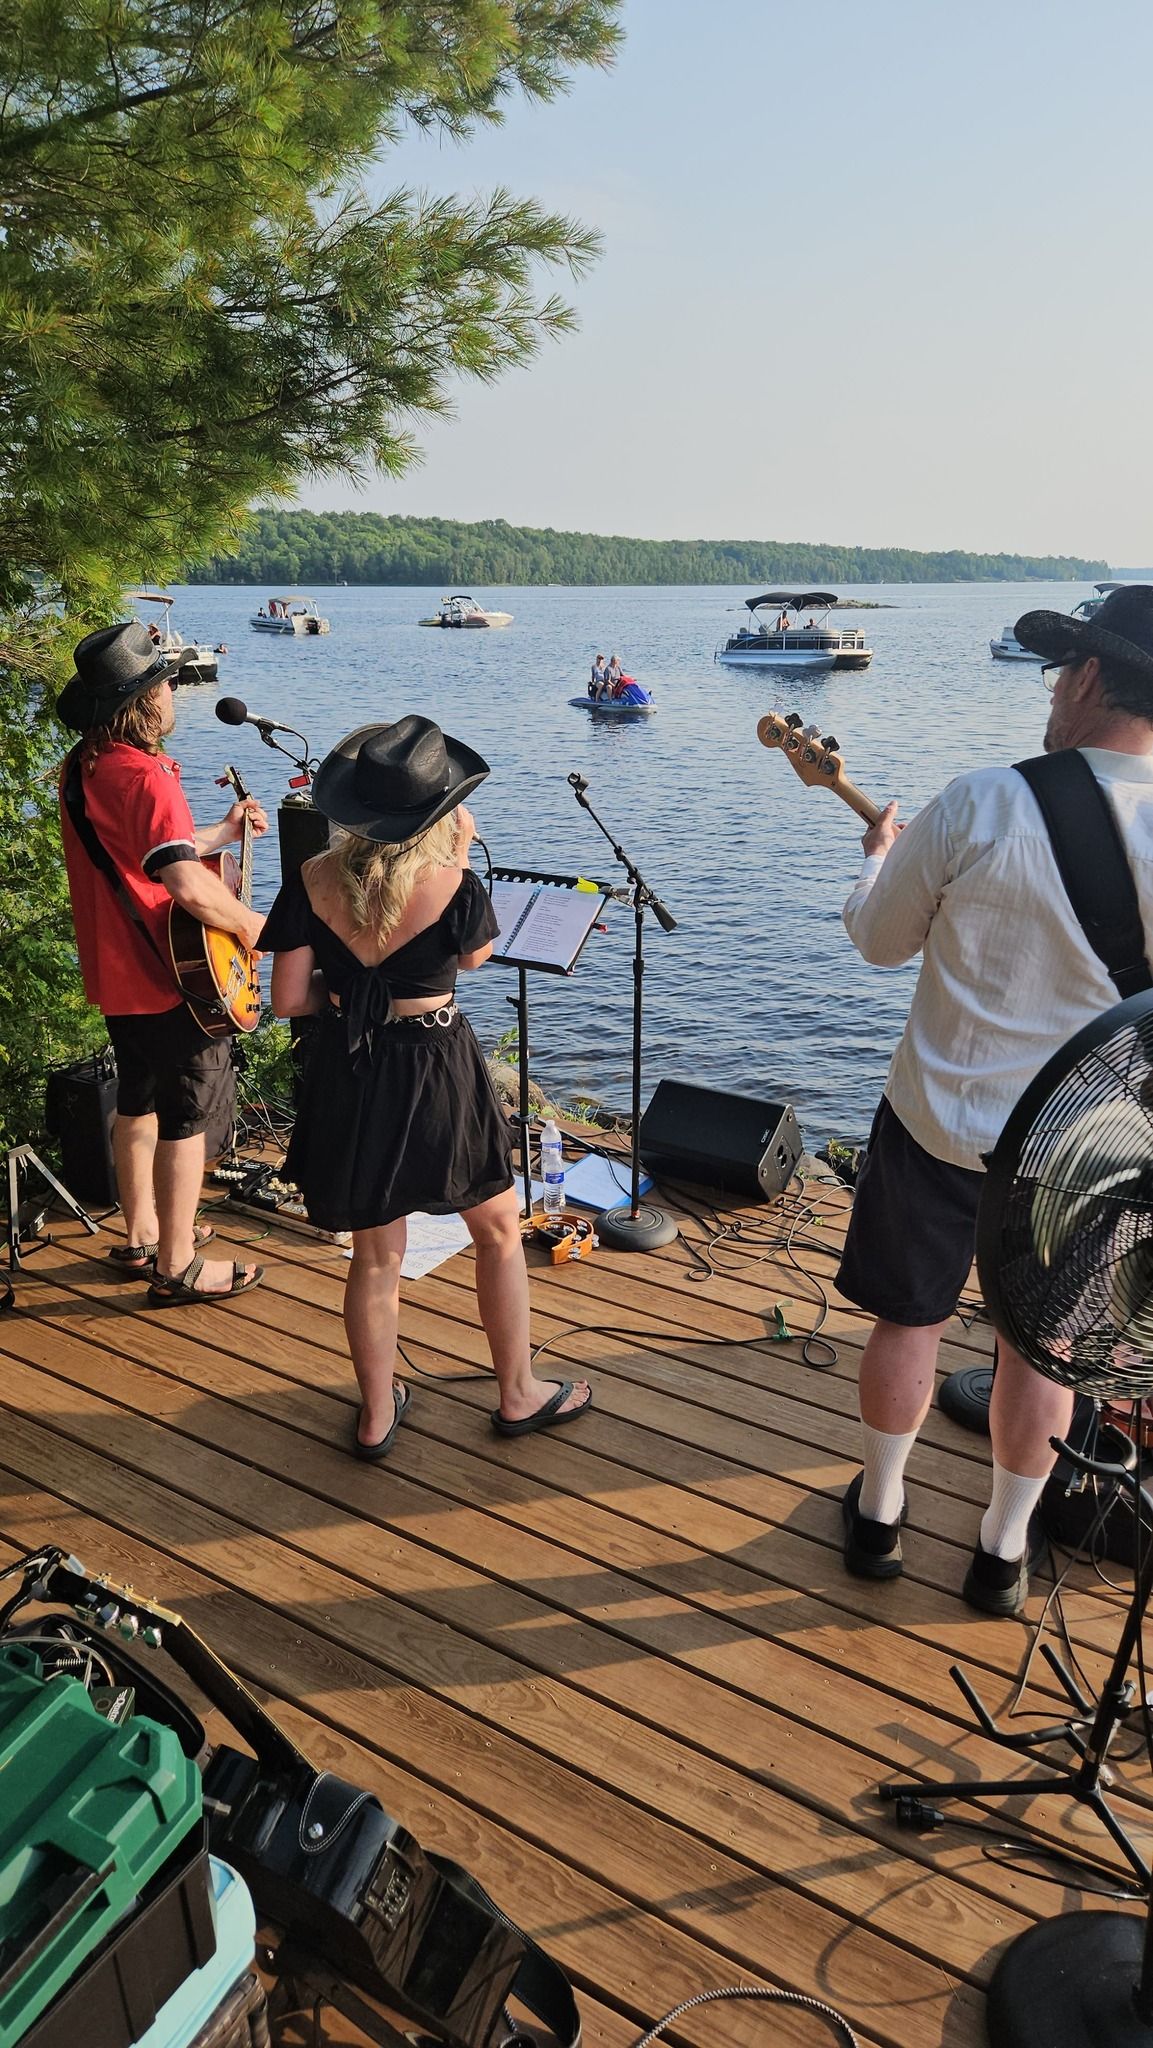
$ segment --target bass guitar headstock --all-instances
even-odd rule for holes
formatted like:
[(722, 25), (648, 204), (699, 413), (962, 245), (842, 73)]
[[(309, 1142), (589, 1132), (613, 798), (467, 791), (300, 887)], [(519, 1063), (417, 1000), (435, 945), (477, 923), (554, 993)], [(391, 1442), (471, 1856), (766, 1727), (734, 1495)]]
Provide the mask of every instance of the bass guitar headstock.
[(830, 789), (852, 808), (866, 823), (875, 824), (881, 809), (864, 795), (848, 778), (836, 738), (832, 734), (821, 737), (817, 725), (804, 726), (799, 713), (769, 712), (758, 721), (758, 738), (765, 747), (782, 751), (800, 780), (808, 786)]

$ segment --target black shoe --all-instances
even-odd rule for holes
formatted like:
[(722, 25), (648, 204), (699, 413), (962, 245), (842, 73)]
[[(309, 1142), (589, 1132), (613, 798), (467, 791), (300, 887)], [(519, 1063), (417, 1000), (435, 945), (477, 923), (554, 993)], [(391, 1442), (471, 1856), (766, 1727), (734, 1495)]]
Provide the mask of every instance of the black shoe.
[(999, 1617), (1014, 1617), (1023, 1610), (1029, 1592), (1030, 1572), (1043, 1563), (1047, 1552), (1047, 1541), (1037, 1512), (1030, 1519), (1026, 1552), (1020, 1558), (1007, 1560), (984, 1551), (978, 1539), (963, 1585), (963, 1597), (969, 1605), (987, 1614)]
[(846, 1569), (855, 1576), (880, 1580), (893, 1578), (901, 1574), (903, 1567), (900, 1543), (900, 1526), (908, 1519), (907, 1503), (903, 1504), (899, 1523), (888, 1524), (866, 1518), (859, 1511), (858, 1504), (864, 1475), (860, 1472), (850, 1484), (842, 1499), (842, 1514), (845, 1532), (843, 1558)]

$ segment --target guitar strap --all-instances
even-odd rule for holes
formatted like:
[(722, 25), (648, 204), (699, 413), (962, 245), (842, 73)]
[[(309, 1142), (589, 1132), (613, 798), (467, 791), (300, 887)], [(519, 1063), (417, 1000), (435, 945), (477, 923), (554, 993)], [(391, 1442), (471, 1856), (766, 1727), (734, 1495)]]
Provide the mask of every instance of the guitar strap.
[(1122, 999), (1153, 987), (1136, 885), (1111, 803), (1083, 753), (1068, 749), (1013, 764), (1034, 795), (1048, 830), (1056, 863), (1072, 908), (1092, 949), (1107, 969)]
[(81, 844), (92, 863), (108, 880), (117, 899), (153, 953), (185, 1004), (194, 1015), (198, 1009), (218, 1019), (225, 1008), (219, 1000), (211, 1001), (185, 989), (170, 960), (163, 952), (124, 883), (110, 855), (97, 834), (86, 809), (81, 766), (81, 744), (77, 743), (66, 758), (61, 784), (61, 795), (71, 823)]

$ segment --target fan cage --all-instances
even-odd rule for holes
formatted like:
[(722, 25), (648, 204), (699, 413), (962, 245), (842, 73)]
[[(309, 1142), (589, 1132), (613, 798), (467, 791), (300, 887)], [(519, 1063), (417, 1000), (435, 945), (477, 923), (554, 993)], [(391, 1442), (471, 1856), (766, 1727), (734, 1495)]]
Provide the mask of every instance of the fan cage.
[(1059, 1383), (1095, 1398), (1137, 1398), (1153, 1393), (1153, 992), (1118, 1005), (1063, 1048), (1021, 1098), (992, 1157), (978, 1225), (978, 1264), (982, 1287), (997, 1329), (1037, 1370)]

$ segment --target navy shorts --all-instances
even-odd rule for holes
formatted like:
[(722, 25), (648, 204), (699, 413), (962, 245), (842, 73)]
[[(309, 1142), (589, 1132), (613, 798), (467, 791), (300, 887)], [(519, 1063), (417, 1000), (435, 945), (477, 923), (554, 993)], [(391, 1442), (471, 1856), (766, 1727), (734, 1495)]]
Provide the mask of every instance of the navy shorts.
[(118, 1068), (117, 1113), (127, 1118), (156, 1114), (159, 1139), (171, 1142), (204, 1133), (211, 1156), (225, 1149), (230, 1137), (235, 1101), (235, 1072), (231, 1057), (231, 1039), (209, 1039), (183, 1002), (171, 1009), (158, 1013), (105, 1017)]
[(836, 1284), (841, 1293), (874, 1316), (902, 1326), (925, 1326), (944, 1321), (952, 1314), (968, 1280), (974, 1255), (977, 1210), (987, 1174), (938, 1160), (922, 1148), (907, 1131), (886, 1098), (882, 1097), (872, 1126), (865, 1160), (856, 1184), (850, 1222)]

